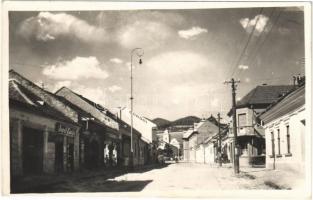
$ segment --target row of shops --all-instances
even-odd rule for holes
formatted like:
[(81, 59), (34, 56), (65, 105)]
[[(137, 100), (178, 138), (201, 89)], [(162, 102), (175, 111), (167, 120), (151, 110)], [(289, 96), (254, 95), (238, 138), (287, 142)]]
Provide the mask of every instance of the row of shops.
[[(119, 117), (113, 114), (108, 110), (97, 104), (65, 87), (62, 88), (55, 93), (51, 93), (43, 89), (11, 69), (9, 73), (9, 107), (10, 129), (10, 163), (11, 177), (15, 177), (46, 173), (62, 173), (71, 172), (77, 170), (88, 169), (126, 167), (130, 166), (131, 145), (130, 126)], [(153, 152), (152, 141), (148, 141), (141, 136), (144, 134), (136, 130), (136, 126), (133, 130), (133, 165), (138, 166), (150, 163), (157, 159), (152, 158)]]

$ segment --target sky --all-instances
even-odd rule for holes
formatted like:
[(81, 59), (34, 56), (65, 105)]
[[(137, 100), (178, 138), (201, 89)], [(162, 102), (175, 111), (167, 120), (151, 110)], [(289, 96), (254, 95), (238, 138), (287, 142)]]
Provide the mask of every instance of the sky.
[[(10, 68), (37, 84), (52, 92), (65, 86), (117, 113), (117, 107), (130, 107), (130, 65), (132, 49), (139, 47), (143, 49), (134, 52), (133, 57), (134, 95), (134, 112), (151, 119), (159, 117), (172, 120), (191, 115), (203, 118), (221, 111), (223, 117), (231, 109), (231, 86), (223, 83), (233, 78), (240, 81), (237, 87), (237, 101), (257, 85), (266, 84), (276, 85), (292, 84), (292, 75), (304, 74), (304, 67), (302, 61), (304, 57), (304, 22), (303, 9), (299, 7), (281, 7), (279, 8), (245, 8), (181, 10), (154, 10), (108, 11), (35, 12), (13, 11), (9, 12), (9, 56)], [(143, 64), (138, 63), (140, 54)]]

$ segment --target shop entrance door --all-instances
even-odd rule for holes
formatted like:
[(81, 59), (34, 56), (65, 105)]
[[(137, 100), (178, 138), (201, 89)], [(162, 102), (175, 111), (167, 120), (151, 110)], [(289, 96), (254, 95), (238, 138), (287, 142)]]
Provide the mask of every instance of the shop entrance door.
[(24, 174), (38, 174), (42, 173), (43, 169), (43, 131), (38, 130), (30, 128), (24, 127), (23, 130), (23, 170)]
[(99, 146), (97, 141), (93, 140), (90, 144), (90, 160), (91, 158), (90, 167), (92, 168), (96, 168), (98, 166), (99, 160)]
[(58, 172), (63, 172), (63, 161), (64, 163), (63, 158), (63, 138), (61, 138), (55, 142), (55, 171)]
[(74, 145), (73, 143), (69, 143), (68, 146), (67, 152), (68, 152), (67, 168), (67, 171), (72, 172), (74, 169)]

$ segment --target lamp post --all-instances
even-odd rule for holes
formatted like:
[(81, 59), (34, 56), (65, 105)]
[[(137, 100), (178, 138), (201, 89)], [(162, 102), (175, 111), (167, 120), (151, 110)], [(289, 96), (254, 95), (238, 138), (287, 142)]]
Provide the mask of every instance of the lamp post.
[(131, 148), (130, 159), (130, 163), (129, 163), (131, 168), (133, 168), (134, 151), (133, 150), (133, 98), (134, 100), (133, 95), (133, 64), (132, 62), (134, 53), (136, 53), (136, 54), (139, 59), (139, 64), (143, 64), (142, 63), (141, 57), (143, 56), (144, 52), (142, 48), (134, 48), (131, 52), (131, 58), (130, 67), (131, 75), (130, 73), (131, 87), (131, 95), (130, 99), (131, 101)]

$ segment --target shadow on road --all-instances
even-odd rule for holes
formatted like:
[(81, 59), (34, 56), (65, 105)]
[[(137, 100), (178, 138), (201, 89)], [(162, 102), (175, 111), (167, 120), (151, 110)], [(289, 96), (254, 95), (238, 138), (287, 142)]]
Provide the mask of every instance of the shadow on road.
[(50, 187), (40, 186), (42, 187), (32, 188), (26, 192), (29, 193), (65, 193), (86, 192), (138, 192), (144, 189), (148, 184), (152, 182), (152, 180), (134, 181), (125, 181), (104, 180), (100, 181), (97, 181), (93, 183), (87, 182), (81, 182), (77, 184), (72, 184), (68, 183), (55, 185)]
[(138, 191), (142, 190), (142, 189), (153, 180), (135, 181), (117, 181), (107, 180), (129, 173), (143, 173), (147, 172), (151, 170), (165, 168), (170, 164), (165, 164), (163, 165), (154, 165), (142, 166), (132, 170), (124, 169), (101, 169), (90, 171), (92, 170), (83, 170), (76, 172), (68, 174), (48, 175), (47, 174), (34, 176), (22, 177), (11, 179), (11, 193), (35, 193), (78, 192), (111, 192), (134, 191)]

